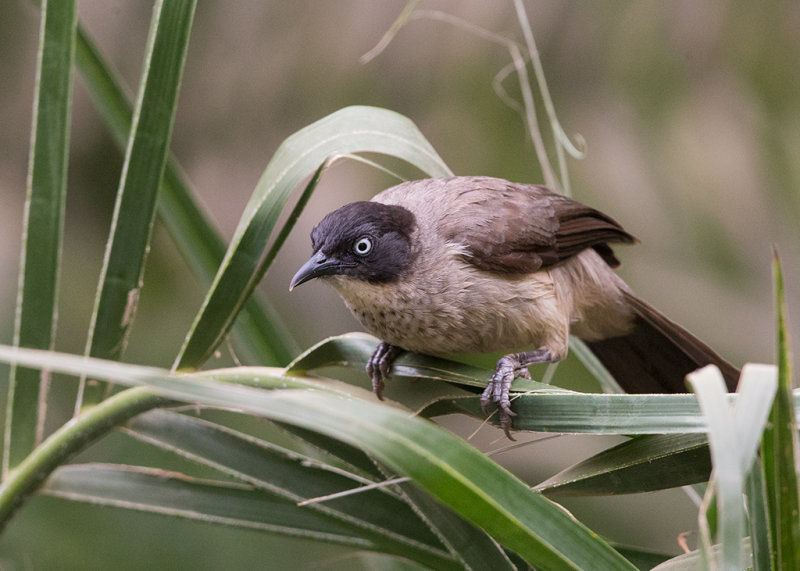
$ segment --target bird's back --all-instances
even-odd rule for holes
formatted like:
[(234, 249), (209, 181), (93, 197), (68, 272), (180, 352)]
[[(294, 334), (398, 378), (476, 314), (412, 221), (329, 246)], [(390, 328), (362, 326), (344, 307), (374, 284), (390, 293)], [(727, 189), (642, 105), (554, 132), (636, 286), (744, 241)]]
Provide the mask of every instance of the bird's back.
[[(602, 308), (622, 282), (590, 244), (559, 260), (556, 239), (560, 223), (559, 210), (576, 203), (539, 186), (517, 184), (489, 177), (456, 177), (448, 179), (429, 179), (404, 183), (379, 193), (373, 201), (401, 206), (413, 212), (418, 226), (413, 237), (415, 259), (412, 275), (397, 283), (380, 286), (376, 292), (356, 285), (350, 295), (359, 297), (347, 303), (371, 332), (393, 343), (412, 350), (437, 353), (498, 351), (549, 344), (555, 352), (566, 354), (570, 324), (579, 327), (584, 317), (593, 319), (593, 330), (620, 331), (629, 323), (627, 314), (619, 314), (616, 299), (612, 300), (616, 312)], [(390, 307), (395, 319), (380, 320), (380, 313)], [(578, 298), (571, 293), (577, 288), (591, 295)], [(371, 298), (373, 310), (365, 311), (364, 297)], [(620, 229), (625, 240), (630, 237)]]

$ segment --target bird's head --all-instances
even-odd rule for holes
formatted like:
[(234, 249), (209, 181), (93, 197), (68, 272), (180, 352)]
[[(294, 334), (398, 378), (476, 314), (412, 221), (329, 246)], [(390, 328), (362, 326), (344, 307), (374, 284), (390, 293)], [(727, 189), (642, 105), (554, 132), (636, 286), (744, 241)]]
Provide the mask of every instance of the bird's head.
[(374, 284), (396, 281), (408, 270), (413, 259), (412, 237), (416, 224), (414, 214), (401, 206), (362, 201), (348, 204), (328, 214), (311, 232), (313, 255), (298, 271), (290, 282), (290, 289), (317, 277), (335, 276), (364, 281)]

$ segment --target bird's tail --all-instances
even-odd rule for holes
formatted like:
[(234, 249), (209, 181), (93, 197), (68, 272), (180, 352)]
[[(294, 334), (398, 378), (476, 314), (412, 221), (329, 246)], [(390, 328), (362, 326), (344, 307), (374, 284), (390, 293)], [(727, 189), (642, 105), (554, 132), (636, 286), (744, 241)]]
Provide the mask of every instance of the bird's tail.
[(729, 391), (734, 391), (739, 377), (739, 370), (722, 358), (707, 345), (649, 305), (631, 294), (625, 294), (635, 313), (634, 329), (627, 335), (586, 343), (625, 391), (631, 393), (687, 393), (684, 377), (689, 373), (708, 364), (717, 365), (722, 373)]

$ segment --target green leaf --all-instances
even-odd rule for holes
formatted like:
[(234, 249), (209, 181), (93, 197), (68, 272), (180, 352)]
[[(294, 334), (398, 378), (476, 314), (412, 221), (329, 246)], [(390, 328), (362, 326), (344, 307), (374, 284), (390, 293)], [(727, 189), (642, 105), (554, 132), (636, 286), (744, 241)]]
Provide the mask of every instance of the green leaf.
[[(373, 482), (336, 466), (327, 465), (216, 424), (165, 411), (153, 411), (136, 417), (127, 423), (126, 431), (138, 438), (189, 459), (214, 468), (227, 475), (295, 503), (305, 500), (354, 489)], [(386, 489), (373, 489), (327, 501), (308, 504), (307, 509), (320, 512), (361, 529), (364, 535), (379, 543), (396, 542), (409, 552), (442, 552), (442, 548), (435, 536), (425, 527), (408, 505)]]
[[(705, 571), (709, 568), (705, 560), (701, 551), (696, 550), (672, 558), (652, 568), (652, 571)], [(745, 554), (743, 565), (740, 569), (748, 569), (752, 567), (750, 544), (749, 538), (744, 538), (741, 542), (741, 548)], [(721, 553), (721, 548), (718, 544), (711, 547), (711, 554), (715, 557)], [(711, 569), (718, 569), (714, 567)]]
[[(750, 471), (775, 393), (777, 372), (774, 366), (748, 364), (743, 368), (737, 391), (738, 397), (733, 405), (729, 404), (726, 384), (717, 366), (708, 366), (687, 375), (687, 379), (696, 394), (709, 428), (709, 443), (713, 467), (711, 484), (716, 502), (715, 518), (720, 550), (718, 559), (712, 565), (716, 567), (735, 569), (742, 568), (744, 556), (741, 545), (745, 532), (745, 516), (742, 498), (745, 488), (746, 476)], [(710, 547), (713, 539), (708, 529), (701, 526), (701, 539), (703, 547), (711, 563)], [(700, 518), (708, 518), (707, 502), (705, 502)]]
[(326, 454), (334, 457), (351, 467), (351, 470), (378, 477), (382, 474), (375, 465), (374, 460), (367, 455), (361, 450), (335, 439), (319, 433), (283, 423), (274, 423), (279, 427), (294, 437), (306, 447), (313, 447), (318, 452), (322, 451)]
[[(149, 379), (147, 384), (176, 396), (181, 393), (188, 397), (223, 406), (236, 406), (248, 411), (333, 435), (363, 448), (401, 474), (410, 476), (424, 489), (494, 536), (500, 543), (517, 552), (533, 564), (548, 568), (568, 567), (602, 569), (619, 569), (628, 567), (628, 563), (609, 547), (559, 508), (532, 491), (523, 483), (458, 438), (431, 424), (384, 406), (358, 400), (345, 400), (318, 392), (278, 391), (263, 393), (244, 387), (206, 385), (199, 391), (184, 379), (174, 379), (162, 386), (161, 379)], [(184, 390), (178, 389), (178, 384), (185, 384)]]
[[(634, 435), (638, 434), (687, 433), (705, 432), (706, 426), (694, 395), (688, 394), (623, 395), (619, 394), (590, 394), (550, 389), (512, 396), (512, 409), (518, 414), (513, 420), (514, 429), (550, 432)], [(420, 415), (427, 417), (457, 413), (465, 414), (478, 418), (484, 418), (478, 396), (456, 396), (437, 398), (420, 411)], [(492, 422), (497, 422), (493, 416)]]
[[(660, 394), (644, 395), (579, 393), (524, 379), (516, 379), (512, 385), (512, 408), (517, 414), (512, 423), (517, 430), (604, 434), (666, 434), (706, 433), (707, 427), (694, 394)], [(361, 371), (378, 342), (374, 337), (361, 333), (351, 333), (326, 339), (297, 357), (285, 370), (290, 376), (321, 368), (339, 366)], [(444, 381), (468, 390), (482, 389), (493, 371), (416, 353), (405, 352), (395, 362), (391, 370), (392, 377), (399, 380), (403, 378)], [(481, 419), (485, 418), (477, 396), (438, 397), (418, 413), (427, 418), (449, 414), (465, 414)], [(794, 396), (795, 407), (800, 406), (800, 390)], [(737, 396), (733, 394), (726, 397), (731, 403), (736, 402)], [(490, 421), (497, 423), (497, 419), (493, 416)]]
[(268, 164), (247, 205), (214, 281), (187, 337), (176, 364), (176, 369), (195, 369), (205, 361), (221, 341), (257, 284), (258, 278), (266, 272), (270, 258), (264, 258), (264, 252), (280, 215), (292, 191), (325, 162), (337, 156), (363, 152), (381, 153), (401, 158), (432, 176), (449, 175), (450, 171), (411, 121), (403, 116), (384, 109), (357, 106), (342, 109), (302, 129), (284, 141)]
[(782, 272), (780, 262), (776, 253), (773, 264), (777, 328), (778, 389), (762, 442), (762, 459), (771, 525), (771, 543), (773, 550), (773, 566), (777, 569), (800, 569), (800, 495), (798, 491), (798, 461), (800, 457), (798, 450), (798, 428), (796, 412), (792, 397), (792, 370)]
[[(55, 339), (57, 304), (67, 179), (70, 124), (75, 48), (76, 4), (75, 0), (45, 1), (41, 4), (41, 19), (28, 176), (18, 283), (18, 292), (14, 328), (14, 345), (51, 350)], [(9, 378), (1, 479), (34, 449), (43, 437), (48, 376), (44, 371), (12, 367)]]
[(635, 438), (603, 451), (583, 461), (568, 468), (536, 486), (536, 489), (548, 495), (594, 495), (639, 493), (665, 489), (707, 481), (711, 470), (711, 464), (706, 434), (669, 434), (665, 435), (647, 435)]
[[(418, 486), (492, 536), (503, 546), (517, 553), (533, 565), (548, 568), (624, 569), (633, 567), (605, 542), (567, 514), (560, 506), (551, 502), (458, 437), (424, 420), (387, 406), (324, 390), (260, 390), (244, 386), (233, 386), (208, 380), (201, 375), (167, 376), (166, 371), (49, 352), (0, 347), (0, 360), (44, 367), (67, 373), (79, 372), (96, 378), (146, 386), (166, 398), (232, 408), (323, 433), (359, 447), (400, 475), (411, 477)], [(258, 374), (260, 384), (315, 383), (311, 380)]]
[[(299, 356), (286, 367), (287, 374), (302, 374), (308, 371), (326, 367), (339, 366), (363, 370), (369, 358), (379, 342), (375, 337), (362, 333), (350, 333), (326, 339), (315, 345)], [(448, 382), (466, 389), (475, 388), (485, 389), (488, 378), (493, 374), (492, 370), (484, 369), (453, 361), (412, 352), (403, 352), (393, 364), (391, 374), (393, 378), (423, 379)], [(512, 383), (512, 390), (519, 391), (541, 390), (556, 391), (561, 390), (551, 386), (526, 379), (518, 378)]]
[(282, 535), (299, 536), (322, 541), (346, 544), (362, 549), (376, 549), (376, 545), (368, 539), (361, 537), (357, 528), (319, 512), (298, 507), (295, 503), (246, 485), (196, 479), (178, 473), (145, 467), (96, 464), (62, 466), (49, 478), (43, 489), (44, 494), (70, 500), (156, 513), (206, 522), (259, 530)]
[(412, 482), (399, 485), (408, 501), (414, 505), (415, 509), (448, 548), (452, 556), (458, 560), (465, 569), (486, 569), (499, 570), (503, 569), (516, 570), (515, 566), (501, 547), (487, 533), (461, 517), (418, 488)]
[[(139, 91), (119, 187), (87, 342), (87, 355), (117, 360), (123, 353), (129, 330), (136, 312), (154, 216), (157, 193), (167, 157), (178, 93), (196, 0), (177, 0), (166, 2), (158, 0), (154, 9)], [(102, 383), (87, 383), (83, 380), (77, 406), (95, 404), (104, 398), (108, 388)]]
[[(224, 256), (226, 247), (222, 238), (200, 206), (174, 157), (169, 156), (158, 194), (158, 213), (187, 263), (205, 288), (210, 286)], [(79, 26), (78, 30), (77, 63), (94, 102), (119, 147), (124, 150), (130, 129), (132, 113), (131, 105), (119, 79), (103, 59), (101, 54)], [(280, 317), (267, 301), (254, 296), (248, 300), (233, 330), (237, 349), (256, 363), (267, 365), (286, 364), (297, 351), (291, 337), (287, 334)]]
[(756, 462), (749, 473), (746, 484), (746, 504), (752, 548), (752, 555), (754, 571), (772, 571), (772, 549), (770, 543), (771, 522), (769, 521), (768, 504), (764, 479), (762, 462)]
[[(50, 473), (68, 460), (71, 456), (111, 430), (116, 425), (129, 419), (139, 413), (166, 404), (165, 399), (142, 387), (123, 391), (84, 411), (70, 422), (63, 425), (40, 444), (9, 474), (0, 489), (0, 531), (13, 515), (40, 486)], [(46, 358), (39, 366), (28, 360), (28, 366), (48, 367)], [(51, 353), (28, 349), (16, 351), (37, 351), (44, 356)], [(74, 356), (73, 360), (77, 364), (78, 357)], [(80, 375), (89, 371), (77, 371)], [(107, 366), (115, 363), (106, 361)]]

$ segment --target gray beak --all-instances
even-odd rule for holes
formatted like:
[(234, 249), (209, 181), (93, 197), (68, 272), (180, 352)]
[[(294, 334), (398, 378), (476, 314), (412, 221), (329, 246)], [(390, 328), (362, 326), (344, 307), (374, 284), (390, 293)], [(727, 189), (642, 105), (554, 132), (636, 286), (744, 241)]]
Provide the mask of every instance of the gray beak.
[(315, 253), (297, 272), (292, 279), (289, 286), (290, 292), (295, 287), (312, 279), (322, 276), (335, 274), (339, 272), (343, 266), (342, 262), (336, 258), (329, 258), (320, 250)]

